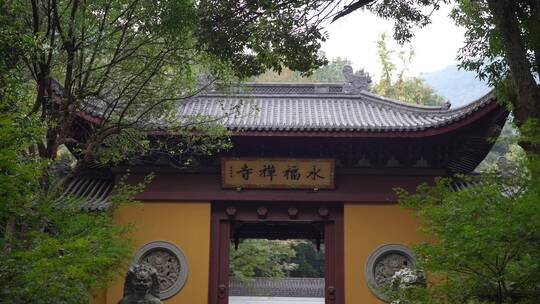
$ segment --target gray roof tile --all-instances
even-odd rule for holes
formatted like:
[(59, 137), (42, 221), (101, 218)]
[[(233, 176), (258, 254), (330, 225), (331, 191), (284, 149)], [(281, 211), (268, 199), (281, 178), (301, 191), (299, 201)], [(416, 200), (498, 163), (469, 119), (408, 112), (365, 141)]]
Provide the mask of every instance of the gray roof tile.
[(259, 296), (282, 297), (324, 297), (324, 278), (277, 278), (255, 277), (257, 278), (252, 278), (247, 281), (231, 280), (230, 283), (230, 296)]
[(408, 104), (382, 97), (363, 91), (357, 94), (343, 93), (337, 84), (330, 84), (333, 93), (317, 93), (316, 89), (324, 84), (245, 84), (240, 88), (227, 93), (214, 91), (201, 94), (187, 101), (182, 102), (178, 107), (178, 120), (184, 120), (192, 116), (207, 116), (213, 119), (218, 119), (219, 123), (234, 131), (372, 131), (376, 132), (395, 131), (409, 132), (441, 127), (466, 117), (496, 100), (491, 93), (464, 107), (453, 109), (445, 107), (433, 107)]
[(94, 211), (99, 210), (103, 210), (109, 207), (111, 203), (109, 198), (114, 187), (114, 180), (111, 178), (106, 178), (99, 176), (89, 176), (85, 174), (80, 174), (70, 181), (62, 195), (56, 200), (55, 204), (58, 206), (66, 206), (75, 204), (85, 210)]

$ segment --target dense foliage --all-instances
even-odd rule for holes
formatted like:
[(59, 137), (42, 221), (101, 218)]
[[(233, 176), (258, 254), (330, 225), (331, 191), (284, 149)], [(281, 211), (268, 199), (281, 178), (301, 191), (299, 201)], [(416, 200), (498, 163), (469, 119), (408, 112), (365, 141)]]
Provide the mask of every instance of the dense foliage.
[(401, 190), (401, 202), (407, 207), (416, 211), (423, 221), (423, 230), (435, 236), (436, 242), (423, 244), (417, 248), (419, 264), (432, 274), (434, 284), (428, 289), (419, 288), (403, 290), (403, 295), (411, 296), (405, 303), (537, 303), (540, 297), (538, 287), (538, 262), (539, 210), (540, 130), (539, 126), (540, 118), (540, 2), (524, 0), (512, 1), (486, 0), (403, 1), (395, 0), (356, 0), (348, 4), (335, 18), (340, 18), (362, 8), (369, 9), (381, 17), (395, 20), (394, 37), (401, 42), (409, 41), (414, 36), (414, 29), (429, 24), (431, 13), (444, 4), (454, 4), (452, 16), (457, 23), (466, 28), (466, 41), (458, 57), (463, 68), (476, 71), (479, 77), (496, 87), (499, 100), (507, 104), (512, 113), (520, 134), (518, 143), (526, 151), (519, 166), (513, 169), (504, 165), (491, 174), (481, 176), (479, 181), (469, 181), (470, 186), (460, 191), (450, 191), (450, 180), (438, 180), (435, 186), (424, 185), (418, 189), (416, 194), (407, 194)]
[(247, 239), (240, 242), (237, 249), (231, 244), (230, 269), (230, 276), (235, 279), (244, 280), (255, 277), (271, 277), (275, 278), (286, 277), (300, 277), (319, 278), (324, 277), (324, 249), (318, 252), (312, 242), (304, 240), (289, 240), (285, 241), (258, 239)]
[(540, 170), (540, 164), (537, 158), (529, 158), (524, 161), (528, 170), (507, 164), (500, 168), (499, 174), (493, 172), (474, 179), (461, 177), (469, 186), (458, 191), (452, 190), (450, 179), (439, 179), (434, 186), (422, 185), (414, 195), (400, 190), (401, 204), (415, 211), (422, 220), (422, 231), (435, 236), (438, 241), (425, 243), (415, 247), (420, 267), (429, 272), (434, 283), (429, 289), (417, 293), (409, 299), (413, 303), (537, 303), (540, 299), (540, 290), (538, 289), (540, 252), (538, 244), (540, 240), (540, 206), (537, 201), (540, 196), (540, 182), (537, 174), (532, 174), (531, 170)]
[(381, 79), (371, 87), (371, 91), (378, 95), (409, 103), (432, 106), (437, 105), (441, 105), (444, 101), (443, 97), (436, 94), (433, 89), (426, 84), (421, 78), (413, 77), (406, 77), (407, 69), (414, 55), (413, 49), (405, 50), (404, 49), (398, 50), (398, 57), (401, 62), (401, 66), (398, 71), (398, 65), (393, 60), (392, 56), (395, 51), (388, 49), (388, 42), (387, 35), (383, 33), (377, 42), (377, 51), (381, 67)]
[[(287, 8), (259, 2), (238, 6), (233, 2), (222, 2), (181, 0), (161, 1), (120, 0), (116, 1), (27, 1), (10, 0), (0, 3), (0, 149), (0, 284), (0, 303), (84, 303), (89, 301), (91, 292), (106, 285), (129, 254), (129, 227), (116, 225), (113, 218), (117, 205), (128, 202), (140, 187), (117, 184), (109, 211), (100, 213), (86, 212), (80, 208), (78, 200), (61, 197), (65, 185), (82, 170), (99, 165), (106, 167), (132, 157), (158, 153), (180, 167), (189, 166), (199, 156), (205, 156), (230, 146), (226, 132), (204, 117), (191, 117), (179, 122), (173, 110), (175, 104), (212, 85), (254, 75), (267, 68), (278, 69), (284, 65), (307, 73), (325, 60), (318, 55), (319, 44), (323, 39), (315, 20), (290, 18), (311, 12), (315, 6), (306, 3)], [(147, 136), (148, 132), (159, 130), (165, 125), (178, 136), (158, 140)], [(82, 119), (80, 112), (92, 110), (92, 122)], [(57, 171), (61, 155), (71, 161)]]
[[(19, 68), (24, 54), (32, 47), (32, 40), (22, 40), (13, 33), (13, 27), (18, 26), (9, 5), (14, 3), (3, 2), (0, 7), (4, 13), (0, 18), (0, 124), (0, 197), (0, 282), (0, 301), (4, 303), (85, 303), (90, 299), (86, 291), (101, 287), (116, 272), (112, 271), (123, 262), (130, 244), (126, 236), (129, 227), (116, 225), (108, 214), (83, 213), (78, 205), (64, 205), (61, 209), (57, 200), (61, 185), (55, 170), (47, 170), (48, 188), (44, 189), (43, 171), (50, 166), (50, 160), (39, 157), (34, 145), (43, 135), (44, 130), (38, 117), (29, 115), (34, 86), (24, 81), (24, 75)], [(129, 194), (127, 189), (118, 193)]]
[(346, 65), (350, 65), (351, 63), (348, 59), (339, 57), (331, 60), (325, 65), (318, 68), (310, 76), (304, 75), (300, 71), (295, 71), (285, 68), (280, 71), (267, 70), (267, 71), (257, 76), (251, 78), (250, 80), (256, 82), (286, 82), (309, 83), (331, 83), (333, 82), (338, 83), (346, 81), (343, 74), (343, 67)]
[[(409, 1), (393, 0), (356, 0), (349, 3), (337, 13), (333, 20), (338, 19), (359, 9), (368, 9), (383, 18), (395, 20), (394, 37), (398, 42), (408, 42), (414, 35), (414, 29), (430, 24), (432, 12), (447, 4), (454, 4), (452, 16), (455, 21), (466, 29), (466, 41), (459, 54), (460, 66), (466, 69), (476, 71), (481, 79), (488, 80), (489, 84), (497, 88), (499, 100), (506, 103), (512, 111), (517, 127), (523, 132), (527, 131), (525, 125), (538, 122), (540, 118), (540, 5), (539, 1), (521, 0), (511, 1), (489, 0), (413, 0)], [(540, 153), (540, 147), (521, 140), (520, 145), (529, 152)]]
[(499, 136), (496, 140), (492, 148), (484, 160), (479, 165), (475, 170), (479, 172), (498, 170), (498, 166), (508, 162), (513, 163), (518, 162), (520, 158), (524, 157), (524, 150), (518, 145), (519, 133), (513, 123), (511, 116), (504, 126)]
[(289, 262), (290, 258), (294, 256), (295, 252), (291, 247), (291, 241), (275, 241), (259, 239), (249, 239), (240, 241), (236, 250), (231, 244), (230, 259), (230, 277), (235, 279), (244, 280), (254, 277), (275, 277), (273, 278), (283, 277), (291, 270), (295, 269), (297, 265)]
[[(432, 106), (441, 105), (444, 101), (443, 97), (436, 94), (433, 89), (420, 78), (414, 77), (409, 77), (406, 75), (408, 66), (414, 56), (414, 51), (411, 49), (407, 51), (403, 50), (388, 50), (388, 40), (386, 34), (382, 34), (378, 42), (378, 54), (381, 65), (381, 78), (378, 82), (371, 84), (371, 76), (369, 79), (370, 86), (368, 90), (378, 95), (398, 100), (404, 102)], [(323, 83), (334, 82), (344, 82), (343, 67), (352, 63), (348, 60), (339, 57), (332, 60), (327, 64), (314, 71), (312, 75), (306, 76), (299, 72), (288, 69), (284, 69), (279, 72), (270, 70), (256, 77), (252, 77), (251, 81), (260, 82), (319, 82)], [(397, 52), (400, 63), (396, 65), (394, 55)], [(363, 70), (355, 72), (358, 74), (364, 74)]]
[(213, 54), (223, 61), (230, 63), (240, 76), (249, 76), (261, 74), (268, 69), (279, 71), (285, 66), (295, 71), (306, 73), (325, 63), (318, 53), (325, 36), (320, 27), (321, 23), (325, 20), (328, 13), (324, 7), (328, 0), (302, 0), (290, 1), (286, 0), (260, 1), (204, 0), (199, 3), (200, 30), (196, 33), (201, 43), (209, 53)]
[[(333, 16), (338, 18), (364, 6), (383, 17), (396, 19), (395, 37), (400, 41), (410, 40), (415, 27), (428, 25), (431, 11), (444, 3), (455, 3), (454, 19), (467, 28), (467, 43), (460, 55), (463, 67), (476, 70), (498, 88), (499, 96), (510, 105), (522, 135), (520, 143), (528, 152), (540, 153), (537, 127), (540, 116), (540, 91), (538, 84), (540, 69), (540, 5), (537, 0), (501, 1), (356, 0), (344, 7), (320, 0), (282, 1), (151, 1), (129, 0), (101, 1), (28, 1), (8, 0), (0, 3), (0, 120), (1, 242), (0, 277), (2, 302), (18, 303), (87, 302), (90, 291), (108, 279), (127, 254), (126, 227), (115, 226), (109, 213), (95, 214), (83, 212), (75, 206), (55, 207), (63, 182), (53, 168), (62, 150), (77, 155), (77, 162), (68, 169), (68, 178), (97, 161), (103, 163), (120, 161), (131, 155), (172, 150), (179, 166), (190, 165), (190, 153), (205, 155), (229, 146), (223, 131), (200, 117), (178, 122), (170, 108), (218, 80), (223, 81), (255, 75), (267, 69), (280, 70), (283, 65), (307, 74), (326, 61), (317, 54), (324, 36), (320, 30), (321, 22)], [(455, 194), (443, 192), (442, 186), (419, 192), (416, 202), (422, 202), (428, 229), (443, 240), (445, 236), (439, 225), (463, 219), (462, 228), (452, 224), (447, 228), (456, 235), (468, 238), (469, 242), (449, 239), (439, 245), (450, 244), (449, 251), (483, 264), (483, 269), (457, 258), (444, 265), (444, 259), (455, 258), (428, 246), (421, 255), (439, 260), (440, 270), (447, 277), (448, 297), (461, 288), (470, 299), (482, 301), (535, 298), (536, 253), (530, 245), (538, 243), (534, 201), (538, 196), (538, 168), (534, 155), (528, 155), (527, 174), (494, 179), (479, 185), (477, 190)], [(178, 133), (180, 141), (154, 143), (146, 140), (146, 132), (158, 129), (156, 121), (169, 123), (172, 129), (185, 130), (200, 129), (211, 136), (202, 139), (193, 137), (193, 132)], [(81, 121), (78, 112), (97, 105), (95, 124), (83, 124), (80, 132), (72, 132)], [(136, 189), (118, 190), (119, 200), (126, 201)], [(203, 73), (209, 76), (196, 87), (196, 76)], [(478, 259), (481, 250), (487, 250), (485, 259)], [(411, 200), (407, 204), (413, 208), (420, 205)], [(460, 262), (473, 272), (463, 272)], [(483, 248), (482, 239), (492, 246)], [(520, 192), (513, 193), (516, 184)]]
[[(78, 154), (77, 169), (87, 166), (99, 157), (98, 152), (104, 142), (122, 142), (122, 149), (114, 150), (116, 162), (125, 153), (146, 153), (149, 149), (162, 150), (160, 145), (141, 144), (141, 132), (154, 131), (166, 125), (170, 132), (196, 128), (201, 130), (200, 134), (215, 133), (216, 128), (199, 117), (191, 121), (178, 121), (173, 109), (176, 104), (218, 81), (222, 83), (258, 74), (266, 69), (280, 70), (283, 65), (307, 74), (325, 61), (318, 52), (323, 36), (316, 18), (305, 18), (318, 7), (318, 1), (284, 2), (261, 2), (239, 3), (235, 1), (205, 1), (197, 2), (189, 0), (151, 1), (129, 0), (107, 1), (9, 1), (5, 3), (6, 11), (12, 12), (12, 23), (19, 25), (9, 28), (13, 35), (30, 41), (28, 47), (21, 55), (24, 64), (20, 66), (28, 82), (33, 81), (37, 88), (30, 114), (39, 115), (46, 129), (44, 141), (38, 143), (39, 156), (54, 159), (62, 145), (66, 145)], [(79, 120), (78, 113), (90, 109), (95, 122), (76, 134), (72, 133)], [(214, 151), (228, 144), (214, 138), (202, 142), (208, 147), (202, 151)], [(56, 93), (61, 93), (61, 99), (50, 98)], [(191, 142), (186, 138), (179, 146)], [(190, 145), (185, 150), (196, 151)]]
[(325, 278), (325, 258), (324, 243), (318, 251), (314, 244), (308, 241), (297, 241), (292, 245), (292, 249), (295, 251), (296, 255), (291, 258), (291, 263), (297, 264), (297, 267), (289, 272), (289, 277)]

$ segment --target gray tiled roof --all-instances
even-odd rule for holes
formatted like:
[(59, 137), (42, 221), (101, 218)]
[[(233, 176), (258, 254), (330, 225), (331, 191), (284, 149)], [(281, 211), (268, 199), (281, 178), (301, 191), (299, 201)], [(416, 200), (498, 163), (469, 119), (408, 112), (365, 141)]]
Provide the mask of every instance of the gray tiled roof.
[(72, 179), (67, 186), (62, 196), (56, 200), (56, 204), (62, 206), (75, 204), (85, 210), (95, 211), (96, 210), (104, 210), (110, 206), (110, 195), (114, 187), (114, 182), (112, 178), (106, 178), (98, 176), (91, 176), (82, 174)]
[(466, 106), (448, 110), (448, 106), (436, 107), (423, 106), (408, 104), (378, 96), (365, 91), (357, 93), (347, 93), (343, 90), (344, 84), (259, 84), (249, 83), (229, 92), (206, 92), (178, 105), (178, 120), (183, 121), (190, 117), (204, 117), (210, 120), (216, 120), (231, 130), (258, 131), (370, 131), (374, 132), (397, 131), (415, 131), (441, 127), (462, 119), (491, 103), (495, 102), (494, 95), (491, 93)]
[(230, 280), (230, 296), (258, 296), (281, 297), (324, 297), (324, 286), (325, 282), (324, 278), (271, 278), (257, 277), (244, 282), (236, 280)]

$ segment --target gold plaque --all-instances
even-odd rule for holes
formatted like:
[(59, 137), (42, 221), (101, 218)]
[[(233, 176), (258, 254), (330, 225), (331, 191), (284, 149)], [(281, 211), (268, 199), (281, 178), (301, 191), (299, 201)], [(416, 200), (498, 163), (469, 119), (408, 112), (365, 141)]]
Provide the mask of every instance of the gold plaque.
[(296, 159), (274, 158), (222, 158), (222, 188), (257, 188), (261, 189), (268, 188), (303, 189), (334, 189), (334, 175), (335, 159)]

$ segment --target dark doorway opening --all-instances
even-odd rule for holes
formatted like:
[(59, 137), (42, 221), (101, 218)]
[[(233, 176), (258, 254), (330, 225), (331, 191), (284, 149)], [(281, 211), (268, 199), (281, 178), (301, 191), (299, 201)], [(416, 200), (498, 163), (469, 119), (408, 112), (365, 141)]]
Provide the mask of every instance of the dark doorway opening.
[[(311, 290), (316, 299), (319, 295), (319, 302), (312, 303), (339, 304), (344, 304), (343, 263), (343, 206), (339, 203), (324, 204), (313, 203), (253, 202), (248, 203), (228, 202), (217, 202), (212, 204), (212, 234), (209, 293), (209, 304), (235, 304), (230, 295), (234, 297), (239, 288), (247, 288), (230, 279), (236, 275), (230, 273), (238, 269), (231, 269), (231, 258), (238, 254), (236, 250), (255, 242), (268, 245), (278, 245), (310, 246), (317, 252), (324, 252), (322, 259), (324, 263), (323, 278), (314, 278), (317, 280), (294, 280), (294, 269), (280, 269), (287, 272), (288, 280), (276, 281), (260, 280), (258, 287), (262, 284), (267, 284), (263, 292), (274, 292), (274, 296), (286, 291), (288, 287), (282, 285), (301, 284), (304, 290)], [(264, 272), (260, 269), (253, 271), (254, 276)]]
[(261, 304), (280, 303), (324, 304), (325, 291), (325, 275), (324, 222), (304, 221), (238, 221), (233, 224), (232, 228), (229, 264), (229, 304)]

